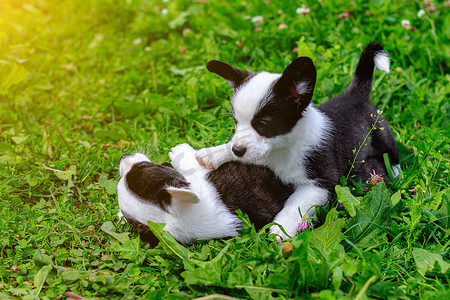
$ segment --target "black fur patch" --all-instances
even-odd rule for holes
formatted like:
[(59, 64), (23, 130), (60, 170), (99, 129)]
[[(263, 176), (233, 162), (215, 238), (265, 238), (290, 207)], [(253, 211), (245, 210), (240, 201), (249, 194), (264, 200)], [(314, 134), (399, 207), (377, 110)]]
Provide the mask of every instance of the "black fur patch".
[(126, 184), (129, 190), (138, 196), (142, 201), (149, 201), (158, 205), (163, 209), (166, 209), (166, 206), (171, 204), (171, 197), (165, 188), (169, 186), (181, 188), (189, 187), (189, 184), (181, 174), (174, 170), (148, 161), (145, 161), (134, 164), (130, 170), (126, 175)]
[[(331, 121), (334, 128), (322, 147), (310, 152), (306, 160), (306, 165), (309, 178), (317, 180), (319, 185), (333, 192), (334, 187), (342, 176), (346, 176), (350, 169), (354, 156), (352, 149), (357, 151), (375, 121), (377, 113), (376, 108), (369, 103), (365, 96), (358, 94), (346, 94), (330, 100), (318, 107)], [(366, 142), (367, 146), (363, 146), (356, 160), (356, 164), (351, 174), (354, 179), (367, 179), (373, 169), (387, 181), (390, 180), (384, 163), (383, 154), (388, 153), (393, 166), (399, 163), (398, 152), (394, 136), (387, 122), (382, 118), (382, 123), (376, 126), (383, 129), (374, 129)]]
[(352, 81), (347, 89), (346, 93), (351, 93), (359, 96), (368, 99), (370, 95), (372, 85), (374, 69), (375, 64), (374, 61), (376, 54), (383, 51), (383, 46), (378, 43), (371, 43), (365, 47), (361, 55)]
[[(285, 70), (282, 75), (277, 81), (272, 88), (272, 92), (267, 96), (271, 98), (266, 101), (262, 101), (263, 105), (253, 118), (251, 123), (256, 132), (262, 136), (269, 138), (284, 134), (289, 133), (301, 117), (305, 109), (310, 103), (313, 93), (316, 80), (316, 71), (313, 63), (310, 58), (304, 57), (300, 57), (293, 61)], [(299, 92), (296, 87), (301, 83), (304, 90)]]
[[(317, 108), (331, 120), (333, 129), (323, 146), (309, 153), (306, 159), (306, 164), (309, 178), (317, 180), (318, 184), (332, 192), (334, 191), (334, 186), (339, 183), (339, 179), (350, 171), (354, 156), (375, 122), (377, 117), (377, 110), (369, 101), (374, 70), (374, 58), (383, 48), (380, 44), (372, 43), (365, 48), (362, 53), (352, 81), (343, 95), (332, 99), (321, 105)], [(358, 154), (354, 167), (350, 175), (354, 179), (367, 179), (373, 170), (384, 178), (386, 183), (389, 179), (383, 157), (383, 153), (388, 153), (392, 166), (399, 163), (398, 151), (394, 136), (387, 122), (381, 117), (382, 122), (375, 125), (377, 129), (373, 130)]]
[(245, 164), (238, 162), (229, 162), (224, 164), (217, 169), (212, 171), (208, 174), (207, 178), (216, 188), (223, 202), (233, 214), (238, 209), (249, 216), (250, 220), (255, 226), (258, 229), (273, 221), (278, 212), (283, 208), (285, 203), (288, 198), (294, 191), (294, 187), (290, 185), (284, 185), (275, 175), (272, 171), (265, 167)]
[(241, 85), (247, 81), (254, 74), (248, 71), (242, 70), (235, 68), (224, 62), (215, 60), (212, 60), (207, 63), (207, 69), (211, 72), (216, 74), (227, 80), (234, 90), (238, 89)]

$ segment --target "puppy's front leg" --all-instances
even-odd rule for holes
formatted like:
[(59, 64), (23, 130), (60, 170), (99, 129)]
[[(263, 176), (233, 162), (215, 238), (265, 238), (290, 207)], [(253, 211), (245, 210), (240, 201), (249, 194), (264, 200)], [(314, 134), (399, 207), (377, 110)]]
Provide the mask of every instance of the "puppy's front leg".
[(231, 142), (225, 144), (214, 147), (207, 148), (203, 148), (197, 151), (196, 158), (200, 165), (201, 165), (208, 169), (215, 169), (222, 165), (223, 163), (228, 162), (234, 160), (234, 157), (231, 150)]
[(192, 175), (197, 172), (203, 172), (206, 170), (202, 166), (201, 167), (196, 159), (195, 155), (197, 151), (190, 146), (186, 143), (173, 147), (169, 153), (169, 155), (173, 167), (184, 176), (188, 176)]
[[(325, 205), (328, 200), (329, 192), (325, 189), (318, 187), (313, 184), (308, 184), (297, 187), (295, 191), (288, 199), (285, 204), (283, 209), (278, 213), (274, 220), (274, 222), (281, 225), (289, 236), (294, 237), (297, 233), (298, 229), (298, 225), (301, 220), (300, 212), (303, 217), (306, 214), (311, 217), (314, 211), (313, 206), (318, 205)], [(285, 235), (277, 225), (273, 225), (270, 229), (270, 233), (277, 234), (283, 240), (290, 238)]]

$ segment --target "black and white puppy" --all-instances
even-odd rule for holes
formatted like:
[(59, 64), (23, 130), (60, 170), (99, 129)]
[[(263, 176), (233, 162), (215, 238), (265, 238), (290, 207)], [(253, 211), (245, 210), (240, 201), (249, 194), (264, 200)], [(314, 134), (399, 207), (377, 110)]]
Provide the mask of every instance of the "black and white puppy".
[(242, 228), (241, 221), (234, 212), (238, 209), (249, 216), (251, 222), (255, 224), (255, 228), (261, 228), (272, 221), (294, 190), (293, 186), (283, 184), (267, 167), (244, 164), (237, 162), (226, 163), (214, 170), (208, 170), (199, 165), (195, 157), (196, 150), (186, 144), (181, 144), (173, 148), (169, 155), (175, 170), (151, 162), (146, 155), (138, 153), (125, 155), (121, 158), (119, 171), (121, 178), (117, 186), (117, 190), (119, 209), (119, 216), (123, 215), (136, 229), (142, 239), (153, 245), (157, 245), (157, 240), (149, 230), (148, 221), (166, 224), (164, 230), (170, 232), (175, 239), (183, 243), (191, 243), (200, 238), (218, 238), (237, 235), (237, 230)]
[[(215, 147), (200, 149), (196, 155), (199, 163), (209, 169), (217, 168), (225, 162), (238, 161), (266, 166), (273, 171), (284, 184), (294, 186), (295, 190), (273, 221), (281, 225), (291, 237), (296, 234), (301, 215), (314, 213), (312, 207), (316, 205), (324, 205), (329, 201), (340, 178), (349, 172), (354, 158), (353, 150), (360, 146), (375, 120), (377, 109), (368, 102), (372, 85), (374, 66), (385, 72), (389, 72), (390, 61), (388, 55), (380, 44), (374, 43), (368, 45), (362, 53), (352, 81), (343, 95), (330, 100), (316, 108), (311, 102), (316, 80), (316, 69), (311, 59), (307, 57), (298, 57), (280, 74), (264, 72), (252, 73), (235, 68), (221, 61), (210, 61), (207, 65), (208, 70), (226, 79), (233, 89), (231, 100), (233, 117), (235, 121), (235, 134), (229, 143)], [(388, 153), (391, 163), (396, 166), (399, 162), (398, 153), (394, 136), (386, 121), (382, 119), (358, 154), (357, 163), (351, 174), (356, 178), (367, 178), (373, 169), (387, 179), (387, 172), (383, 158), (383, 153)], [(271, 232), (277, 234), (283, 239), (287, 239), (278, 226), (271, 226)], [(393, 171), (397, 172), (397, 165)]]

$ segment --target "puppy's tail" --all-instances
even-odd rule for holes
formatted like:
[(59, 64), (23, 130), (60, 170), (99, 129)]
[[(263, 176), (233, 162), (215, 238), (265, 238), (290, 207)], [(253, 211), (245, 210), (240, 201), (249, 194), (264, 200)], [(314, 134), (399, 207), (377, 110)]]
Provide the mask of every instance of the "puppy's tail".
[(356, 94), (364, 99), (368, 100), (371, 91), (373, 78), (374, 66), (375, 66), (380, 70), (389, 73), (390, 62), (388, 53), (384, 50), (382, 45), (378, 43), (371, 43), (364, 49), (362, 53), (353, 78), (351, 82), (346, 91), (346, 93)]

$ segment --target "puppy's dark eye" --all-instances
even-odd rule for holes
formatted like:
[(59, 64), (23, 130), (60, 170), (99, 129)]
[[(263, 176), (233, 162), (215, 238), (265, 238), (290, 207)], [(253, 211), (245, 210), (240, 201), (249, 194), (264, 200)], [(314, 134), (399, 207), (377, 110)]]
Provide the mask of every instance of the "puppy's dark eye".
[(259, 118), (252, 121), (252, 125), (253, 127), (259, 134), (264, 135), (269, 131), (270, 126), (270, 122), (271, 122), (270, 118)]

